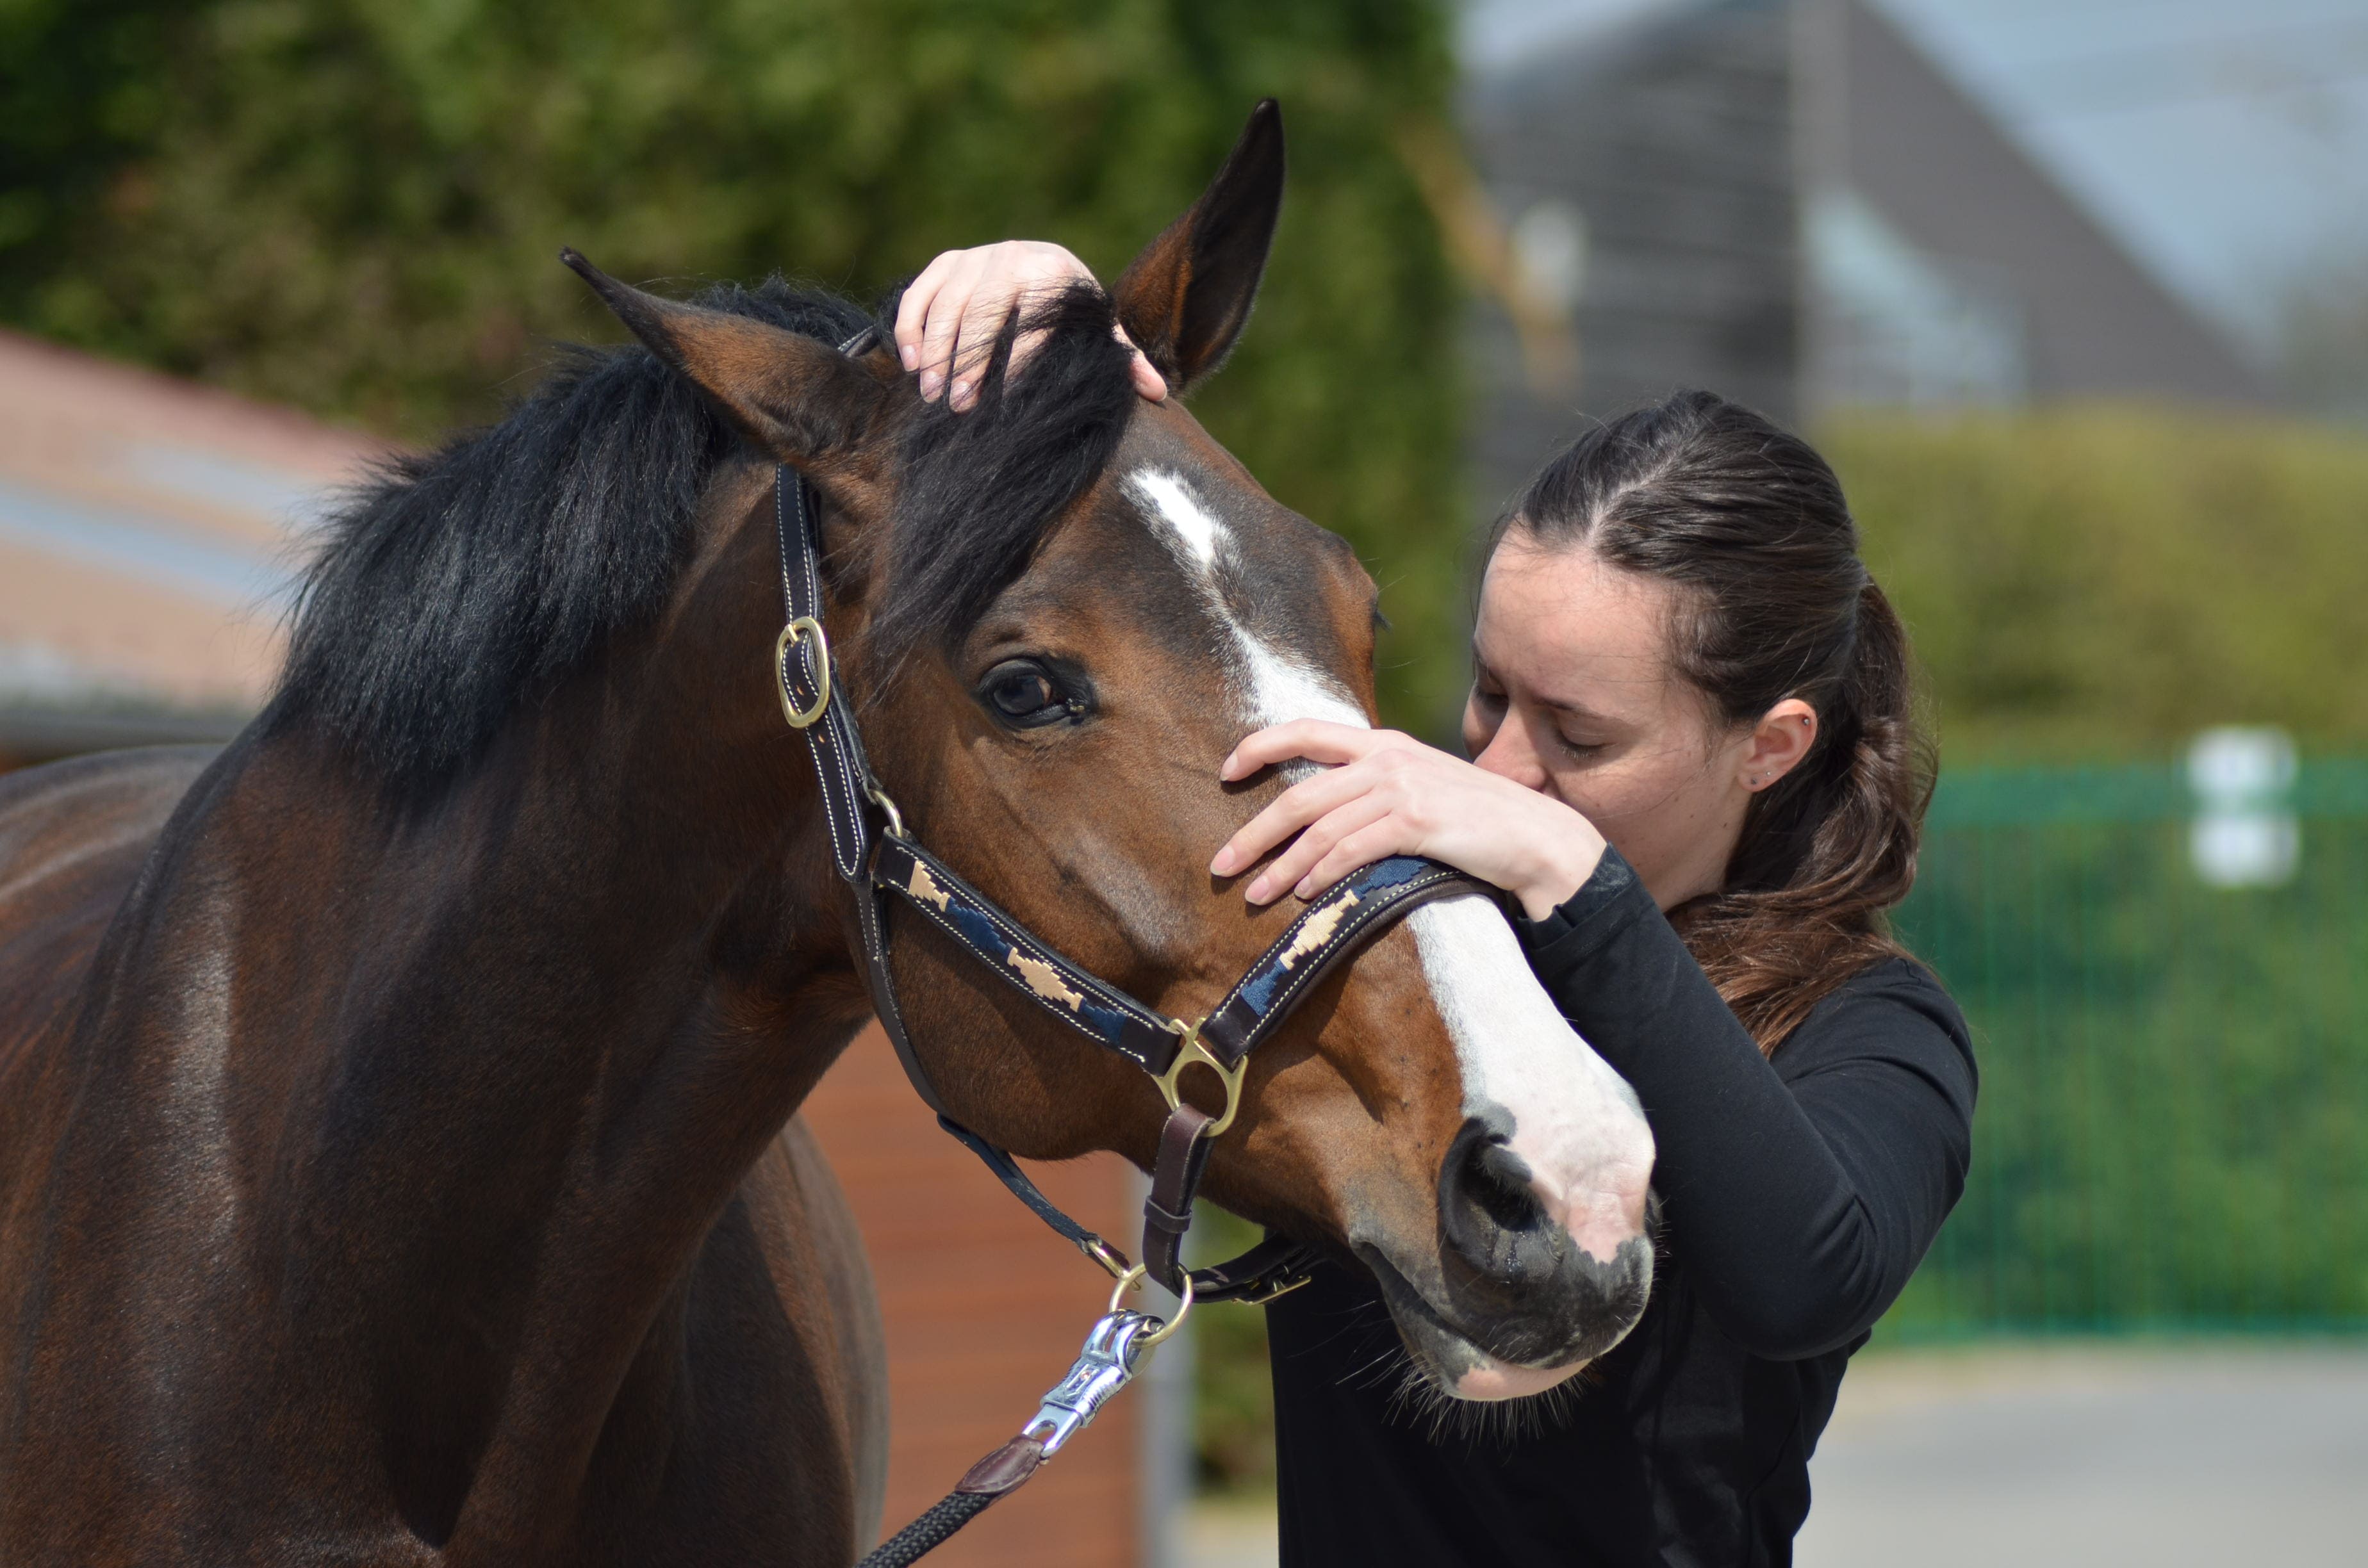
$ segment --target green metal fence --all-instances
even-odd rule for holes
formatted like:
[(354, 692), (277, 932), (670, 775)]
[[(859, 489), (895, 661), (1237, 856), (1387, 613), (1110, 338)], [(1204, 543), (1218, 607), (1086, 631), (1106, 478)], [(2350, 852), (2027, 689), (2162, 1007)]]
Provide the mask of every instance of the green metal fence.
[(1919, 887), (1899, 915), (1900, 936), (1942, 976), (1974, 1024), (1983, 1078), (1969, 1190), (1884, 1332), (1908, 1337), (1988, 1332), (2368, 1330), (2368, 760), (2302, 764), (2277, 804), (2300, 839), (2291, 875), (2274, 886), (2213, 887), (2197, 873), (2191, 844), (2196, 805), (2184, 770), (2172, 767), (1956, 771), (1945, 777), (1930, 821)]

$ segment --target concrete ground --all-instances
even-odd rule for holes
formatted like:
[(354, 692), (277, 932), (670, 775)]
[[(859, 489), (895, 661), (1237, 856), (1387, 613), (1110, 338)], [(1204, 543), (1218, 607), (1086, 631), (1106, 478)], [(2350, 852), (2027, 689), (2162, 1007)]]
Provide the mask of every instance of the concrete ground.
[[(1878, 1354), (1855, 1363), (1812, 1470), (1815, 1508), (1797, 1546), (1799, 1568), (2116, 1568), (2123, 1563), (2149, 1568), (2356, 1568), (2368, 1563), (2368, 1347), (2202, 1344), (2091, 1346)], [(1276, 1562), (1270, 1512), (1236, 1503), (1196, 1508), (1178, 1553), (1178, 1568), (1269, 1568)]]
[(1815, 1506), (1798, 1544), (1799, 1568), (1980, 1568), (2136, 1564), (2162, 1568), (2277, 1564), (2281, 1568), (2354, 1568), (2368, 1562), (2368, 1349), (2207, 1344), (1935, 1353), (1873, 1358), (1850, 1370), (1836, 1417), (1811, 1467)]

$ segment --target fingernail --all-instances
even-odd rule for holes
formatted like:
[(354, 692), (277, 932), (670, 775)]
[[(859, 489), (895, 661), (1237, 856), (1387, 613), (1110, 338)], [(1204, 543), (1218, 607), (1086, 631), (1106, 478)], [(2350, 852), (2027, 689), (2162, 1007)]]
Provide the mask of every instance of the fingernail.
[(1231, 781), (1234, 778), (1237, 761), (1236, 755), (1229, 754), (1220, 766), (1220, 780)]
[(1248, 902), (1255, 903), (1265, 903), (1269, 896), (1269, 892), (1266, 879), (1262, 876), (1252, 881), (1245, 891), (1245, 895)]
[(958, 409), (967, 409), (973, 403), (973, 384), (966, 381), (954, 382), (951, 393), (952, 404)]
[(940, 372), (933, 369), (922, 372), (919, 381), (920, 392), (925, 400), (935, 400), (943, 385), (943, 378)]
[(1220, 848), (1212, 862), (1211, 866), (1212, 873), (1221, 877), (1230, 875), (1235, 869), (1235, 857), (1230, 847)]
[(1293, 889), (1294, 895), (1304, 900), (1310, 898), (1315, 891), (1312, 877), (1301, 881)]
[(916, 347), (909, 345), (900, 346), (899, 356), (904, 369), (909, 372), (916, 367), (918, 360), (918, 351)]

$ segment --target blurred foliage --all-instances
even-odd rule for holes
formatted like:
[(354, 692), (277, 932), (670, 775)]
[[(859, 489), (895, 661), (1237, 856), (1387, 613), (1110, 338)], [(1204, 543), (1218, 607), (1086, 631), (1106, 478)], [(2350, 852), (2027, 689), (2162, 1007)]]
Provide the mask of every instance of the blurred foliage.
[[(1253, 1308), (1217, 1306), (1191, 1317), (1196, 1389), (1193, 1441), (1196, 1487), (1209, 1494), (1271, 1493), (1275, 1483), (1276, 1448), (1265, 1312)], [(1196, 1205), (1194, 1224), (1187, 1242), (1189, 1262), (1197, 1268), (1242, 1254), (1262, 1238), (1262, 1230), (1208, 1202)]]
[(1828, 420), (1816, 433), (1864, 529), (1867, 561), (1907, 619), (1923, 667), (1946, 757), (2160, 756), (2211, 723), (2279, 723), (2308, 743), (2356, 745), (2368, 738), (2368, 436), (2198, 412), (2108, 407), (2055, 407), (1943, 419), (1870, 413)]
[(1292, 151), (1292, 189), (1259, 314), (1233, 364), (1198, 401), (1198, 412), (1281, 500), (1352, 539), (1382, 581), (1397, 633), (1383, 656), (1385, 705), (1401, 719), (1452, 707), (1458, 672), (1409, 655), (1452, 639), (1464, 521), (1457, 481), (1456, 290), (1417, 187), (1391, 150), (1394, 127), (1444, 113), (1452, 77), (1441, 0), (0, 0), (0, 320), (49, 336), (414, 438), (492, 414), (553, 338), (610, 337), (616, 329), (552, 256), (572, 243), (618, 276), (676, 285), (781, 269), (866, 294), (913, 272), (939, 249), (1021, 234), (1062, 241), (1108, 278), (1199, 192), (1259, 97), (1282, 100)]

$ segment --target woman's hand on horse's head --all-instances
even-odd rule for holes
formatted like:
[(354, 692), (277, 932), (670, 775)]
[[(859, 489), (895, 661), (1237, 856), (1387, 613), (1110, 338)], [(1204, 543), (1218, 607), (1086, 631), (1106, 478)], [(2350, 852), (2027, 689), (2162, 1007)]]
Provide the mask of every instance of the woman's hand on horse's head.
[(1244, 891), (1251, 903), (1269, 903), (1287, 890), (1310, 899), (1359, 868), (1395, 854), (1434, 858), (1515, 894), (1532, 919), (1543, 919), (1587, 881), (1600, 858), (1606, 840), (1585, 817), (1560, 801), (1399, 733), (1303, 719), (1256, 732), (1240, 744), (1221, 767), (1220, 778), (1234, 782), (1274, 764), (1302, 758), (1328, 766), (1285, 790), (1231, 838), (1212, 861), (1212, 874), (1231, 877), (1287, 840), (1293, 840)]
[[(1054, 292), (1076, 281), (1096, 281), (1085, 264), (1060, 245), (1042, 242), (1010, 241), (939, 255), (906, 288), (894, 332), (900, 358), (906, 371), (918, 373), (925, 401), (947, 392), (951, 407), (963, 412), (975, 404), (978, 384), (996, 340), (1011, 313), (1034, 296)], [(1158, 402), (1167, 396), (1166, 381), (1120, 327), (1115, 335), (1131, 350), (1133, 382), (1143, 397)], [(1016, 374), (1041, 344), (1042, 333), (1023, 334), (1014, 344), (1008, 373)]]

